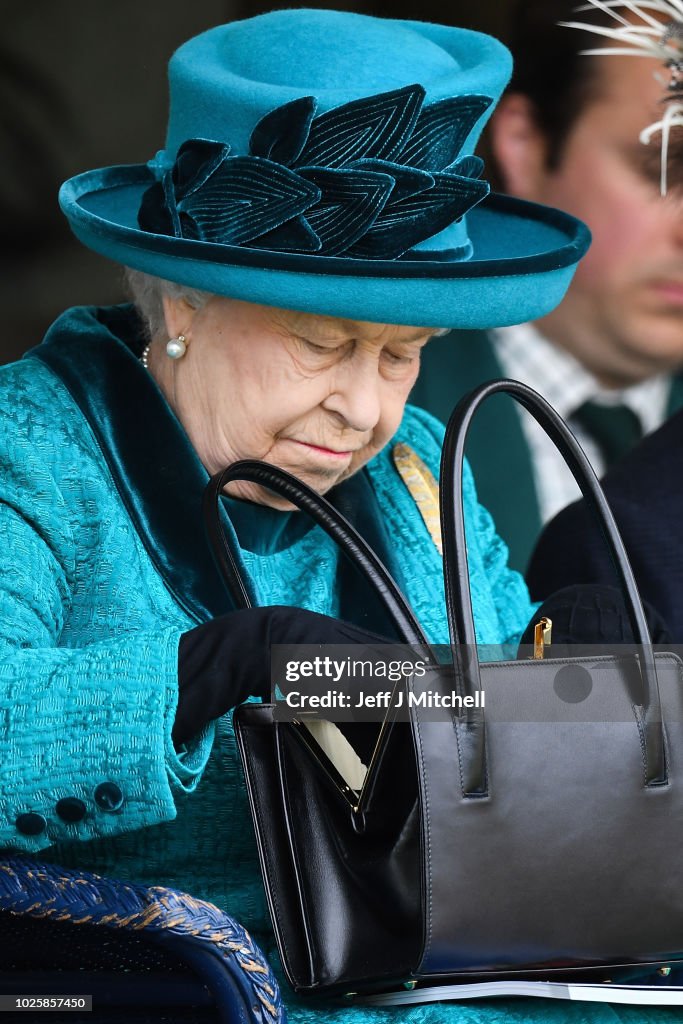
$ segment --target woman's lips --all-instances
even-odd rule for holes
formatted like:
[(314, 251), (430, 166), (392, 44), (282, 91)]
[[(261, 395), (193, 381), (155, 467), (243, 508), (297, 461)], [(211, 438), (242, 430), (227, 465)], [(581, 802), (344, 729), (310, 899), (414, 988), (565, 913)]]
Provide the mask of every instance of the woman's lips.
[(354, 453), (353, 450), (335, 450), (305, 442), (293, 439), (291, 439), (293, 443), (303, 447), (315, 453), (340, 460), (347, 459)]
[(656, 293), (668, 303), (676, 305), (683, 305), (683, 281), (658, 281), (653, 286)]

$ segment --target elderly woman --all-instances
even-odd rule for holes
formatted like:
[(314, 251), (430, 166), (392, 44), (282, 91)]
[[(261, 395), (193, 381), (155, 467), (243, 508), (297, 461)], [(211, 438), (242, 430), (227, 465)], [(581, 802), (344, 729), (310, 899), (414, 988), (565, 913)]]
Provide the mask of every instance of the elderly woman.
[[(290, 471), (341, 507), (389, 563), (432, 642), (447, 642), (441, 559), (416, 501), (391, 461), (394, 445), (402, 441), (437, 475), (443, 428), (427, 414), (406, 405), (425, 343), (442, 328), (501, 324), (538, 317), (558, 302), (588, 241), (583, 226), (558, 212), (490, 195), (471, 149), (511, 70), (506, 50), (492, 39), (454, 28), (323, 11), (288, 10), (217, 28), (185, 44), (171, 60), (171, 115), (166, 148), (147, 165), (92, 171), (65, 183), (60, 202), (82, 242), (130, 268), (134, 307), (68, 310), (27, 358), (0, 371), (0, 518), (3, 540), (0, 552), (0, 845), (110, 875), (176, 886), (218, 903), (268, 942), (268, 923), (229, 710), (248, 696), (268, 693), (268, 645), (273, 642), (351, 642), (386, 629), (361, 585), (344, 571), (332, 541), (306, 518), (258, 486), (233, 484), (225, 499), (233, 542), (262, 608), (236, 611), (213, 564), (201, 525), (201, 497), (209, 475), (240, 458), (258, 458)], [(466, 490), (472, 587), (479, 641), (494, 644), (517, 639), (533, 612), (522, 579), (506, 568), (506, 551), (467, 477)], [(419, 1020), (455, 1019), (459, 1012), (430, 1007)]]

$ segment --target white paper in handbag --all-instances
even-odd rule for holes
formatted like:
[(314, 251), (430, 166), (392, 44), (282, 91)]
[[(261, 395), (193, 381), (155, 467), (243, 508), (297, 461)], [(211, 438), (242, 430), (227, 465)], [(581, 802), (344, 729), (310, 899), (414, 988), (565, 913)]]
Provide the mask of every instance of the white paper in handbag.
[(625, 985), (609, 983), (567, 983), (540, 981), (512, 980), (424, 987), (380, 994), (353, 996), (352, 1002), (364, 1005), (391, 1006), (438, 1002), (455, 1002), (464, 1000), (514, 996), (547, 998), (580, 1001), (666, 1006), (683, 1005), (683, 987), (671, 985)]
[(368, 769), (358, 756), (343, 734), (334, 723), (326, 720), (313, 719), (302, 722), (347, 784), (352, 790), (360, 791)]

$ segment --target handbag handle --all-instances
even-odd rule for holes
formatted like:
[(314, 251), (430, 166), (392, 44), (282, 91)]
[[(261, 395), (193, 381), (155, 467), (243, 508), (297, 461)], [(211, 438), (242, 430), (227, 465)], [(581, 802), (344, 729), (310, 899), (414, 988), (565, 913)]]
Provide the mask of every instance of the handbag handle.
[[(448, 421), (441, 460), (441, 513), (447, 617), (454, 657), (466, 694), (474, 696), (481, 687), (480, 668), (477, 656), (465, 534), (462, 475), (466, 441), (471, 422), (480, 405), (494, 394), (506, 393), (531, 413), (553, 442), (568, 465), (590, 509), (597, 519), (615, 565), (621, 587), (625, 591), (628, 614), (634, 636), (640, 647), (638, 662), (641, 681), (641, 697), (637, 717), (642, 741), (646, 786), (665, 785), (668, 781), (660, 698), (653, 651), (643, 607), (630, 564), (610, 508), (594, 471), (582, 449), (558, 413), (534, 389), (514, 380), (496, 380), (481, 385), (460, 401)], [(478, 797), (487, 796), (485, 721), (481, 710), (470, 715), (461, 746), (464, 796)], [(463, 658), (461, 644), (475, 656)]]
[(327, 500), (291, 474), (267, 463), (256, 460), (241, 460), (231, 465), (211, 478), (205, 490), (203, 500), (203, 515), (208, 538), (216, 563), (238, 608), (252, 608), (253, 602), (241, 573), (237, 558), (232, 551), (220, 522), (219, 501), (224, 488), (229, 482), (246, 481), (266, 487), (310, 515), (337, 544), (342, 551), (365, 577), (381, 599), (403, 642), (425, 650), (432, 661), (428, 640), (407, 601), (387, 569), (370, 546), (346, 518)]

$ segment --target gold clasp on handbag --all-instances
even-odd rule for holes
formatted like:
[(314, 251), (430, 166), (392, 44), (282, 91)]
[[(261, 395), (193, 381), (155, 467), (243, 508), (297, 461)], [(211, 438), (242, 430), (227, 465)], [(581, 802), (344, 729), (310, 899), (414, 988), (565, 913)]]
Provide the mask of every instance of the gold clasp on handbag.
[(534, 649), (533, 656), (534, 660), (542, 660), (545, 655), (545, 649), (551, 645), (552, 639), (552, 619), (543, 616), (534, 628)]

